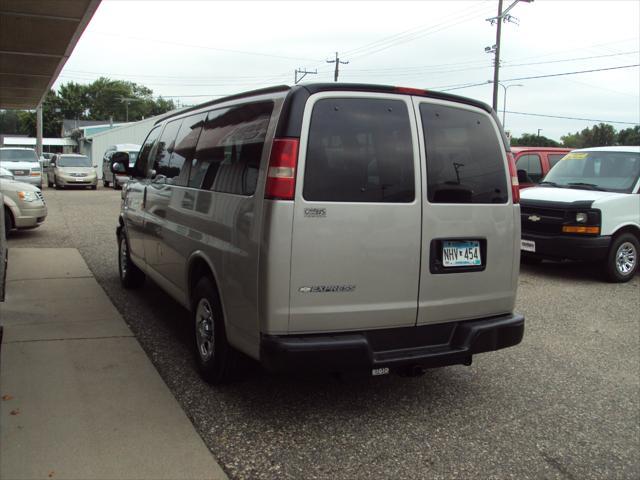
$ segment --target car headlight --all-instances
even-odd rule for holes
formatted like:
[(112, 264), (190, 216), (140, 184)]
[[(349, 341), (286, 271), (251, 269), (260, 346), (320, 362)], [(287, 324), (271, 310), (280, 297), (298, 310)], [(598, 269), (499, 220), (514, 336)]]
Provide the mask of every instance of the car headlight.
[(579, 223), (586, 223), (588, 219), (588, 214), (583, 212), (580, 212), (576, 213), (576, 222)]
[(37, 200), (37, 197), (34, 192), (29, 192), (19, 191), (18, 194), (18, 198), (23, 201), (26, 202), (32, 202)]

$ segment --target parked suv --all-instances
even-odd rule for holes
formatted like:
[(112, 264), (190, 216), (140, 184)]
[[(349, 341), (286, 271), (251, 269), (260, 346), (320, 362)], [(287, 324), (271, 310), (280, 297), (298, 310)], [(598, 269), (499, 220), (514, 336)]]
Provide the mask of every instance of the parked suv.
[(548, 147), (511, 147), (515, 160), (518, 173), (519, 184), (521, 190), (539, 184), (552, 167), (558, 163), (572, 149), (568, 148)]
[(567, 259), (600, 262), (608, 279), (615, 282), (625, 282), (631, 280), (638, 268), (638, 258), (640, 251), (640, 147), (601, 147), (575, 150), (563, 158), (550, 172), (540, 186), (523, 191), (521, 203), (522, 227), (521, 247), (524, 261), (535, 262), (545, 259)]
[(0, 166), (10, 171), (17, 181), (31, 184), (41, 188), (42, 186), (42, 172), (40, 162), (35, 150), (30, 148), (10, 147), (0, 148)]
[[(197, 360), (206, 380), (219, 383), (230, 377), (237, 350), (261, 362), (269, 371), (360, 371), (379, 376), (395, 369), (418, 374), (426, 367), (471, 363), (472, 355), (518, 344), (523, 337), (524, 317), (514, 313), (519, 267), (520, 227), (516, 171), (503, 133), (492, 109), (481, 102), (447, 94), (411, 89), (368, 85), (315, 84), (259, 90), (210, 102), (159, 120), (145, 140), (124, 193), (118, 229), (120, 279), (125, 288), (138, 287), (147, 275), (191, 312)], [(126, 162), (115, 162), (113, 169), (127, 168)]]
[(109, 187), (110, 184), (114, 189), (118, 189), (129, 180), (129, 176), (125, 174), (117, 173), (112, 172), (111, 165), (113, 155), (117, 152), (123, 152), (127, 154), (129, 159), (128, 161), (130, 168), (134, 165), (141, 146), (136, 144), (117, 144), (108, 148), (105, 152), (102, 163), (102, 177), (104, 187)]
[(68, 187), (89, 187), (95, 190), (97, 187), (97, 178), (96, 167), (92, 165), (91, 161), (87, 156), (76, 154), (57, 154), (50, 160), (48, 175), (48, 186), (51, 187), (55, 184), (56, 189), (62, 189)]

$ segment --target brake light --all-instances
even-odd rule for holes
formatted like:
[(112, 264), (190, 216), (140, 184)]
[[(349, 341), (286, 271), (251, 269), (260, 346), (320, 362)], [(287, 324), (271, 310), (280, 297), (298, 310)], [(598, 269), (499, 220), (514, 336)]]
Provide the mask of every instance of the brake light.
[(511, 179), (512, 198), (515, 205), (520, 202), (520, 196), (519, 185), (516, 166), (514, 157), (511, 152), (507, 152), (507, 156), (508, 162), (509, 172)]
[(426, 95), (427, 91), (423, 89), (412, 88), (406, 87), (395, 87), (395, 89), (394, 89), (397, 93), (413, 95)]
[(295, 181), (299, 144), (299, 140), (295, 138), (285, 138), (281, 139), (274, 139), (272, 146), (267, 175), (267, 179), (265, 191), (265, 198), (283, 200), (293, 200), (295, 192)]

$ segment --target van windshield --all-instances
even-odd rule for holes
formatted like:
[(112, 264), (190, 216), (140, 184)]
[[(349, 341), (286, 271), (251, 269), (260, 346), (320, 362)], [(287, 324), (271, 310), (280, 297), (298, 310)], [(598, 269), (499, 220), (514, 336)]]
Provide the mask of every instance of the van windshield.
[(573, 152), (567, 155), (552, 168), (545, 178), (543, 184), (572, 188), (599, 190), (624, 193), (630, 193), (637, 182), (640, 175), (640, 153), (626, 152), (596, 151), (588, 152)]
[(61, 156), (58, 162), (58, 167), (91, 167), (91, 162), (88, 157), (84, 156)]
[(15, 162), (38, 162), (38, 159), (36, 155), (34, 150), (26, 149), (0, 149), (0, 161)]

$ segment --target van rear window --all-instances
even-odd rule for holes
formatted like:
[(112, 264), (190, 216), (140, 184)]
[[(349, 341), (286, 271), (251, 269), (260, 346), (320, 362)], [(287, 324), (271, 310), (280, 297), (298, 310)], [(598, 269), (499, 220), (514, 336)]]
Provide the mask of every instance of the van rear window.
[(415, 197), (414, 164), (411, 131), (407, 107), (403, 101), (380, 99), (335, 98), (318, 100), (314, 106), (311, 119), (305, 169), (303, 195), (306, 200), (333, 202), (376, 202), (397, 203), (412, 202)]
[(508, 197), (506, 170), (501, 145), (492, 121), (487, 115), (459, 108), (424, 103), (419, 106), (426, 147), (427, 179), (427, 191), (429, 203), (507, 203)]

